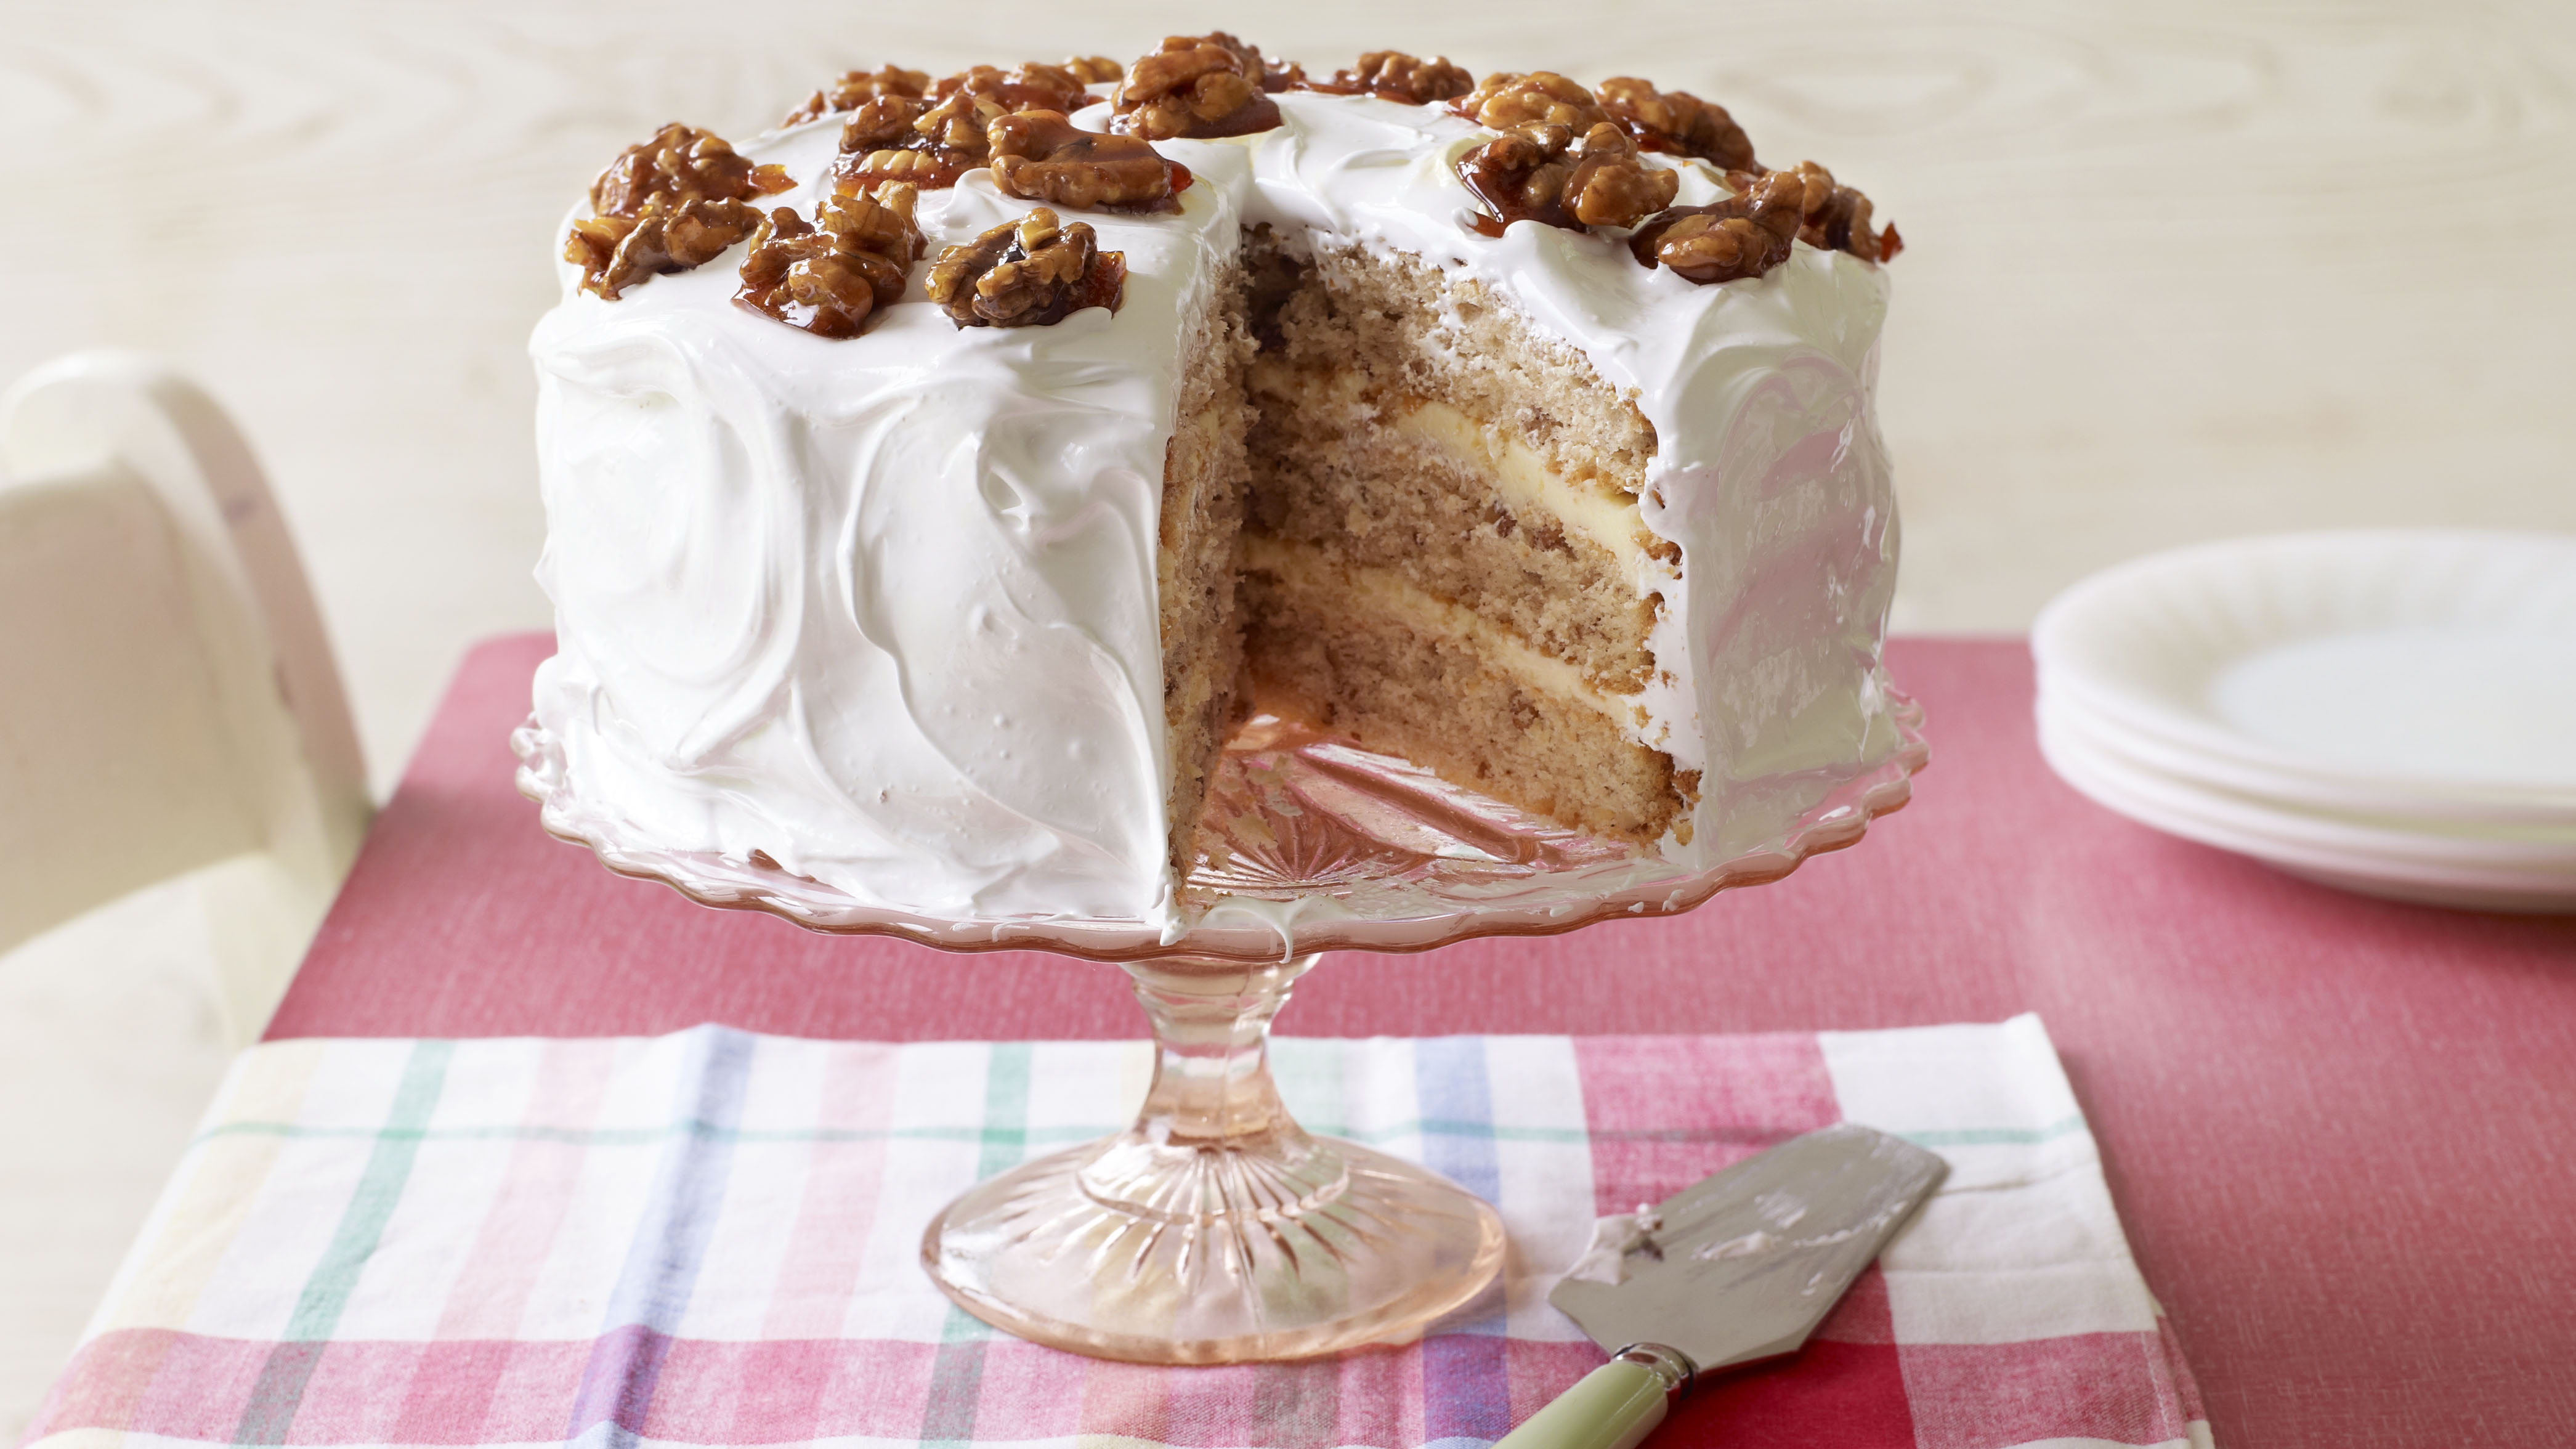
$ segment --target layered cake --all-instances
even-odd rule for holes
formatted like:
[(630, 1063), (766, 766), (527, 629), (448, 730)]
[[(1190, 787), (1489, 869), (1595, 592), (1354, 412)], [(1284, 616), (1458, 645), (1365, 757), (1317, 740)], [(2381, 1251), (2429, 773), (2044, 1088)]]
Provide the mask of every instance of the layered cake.
[(1473, 76), (1446, 61), (1380, 53), (1324, 77), (1222, 35), (1174, 38), (1135, 62), (851, 72), (742, 144), (673, 124), (617, 158), (567, 224), (562, 301), (536, 329), (541, 471), (559, 652), (537, 676), (535, 720), (563, 761), (557, 826), (592, 839), (756, 861), (876, 906), (945, 918), (1183, 920), (1201, 800), (1227, 730), (1254, 708), (1301, 719), (1642, 854), (1696, 869), (1777, 843), (1801, 814), (1897, 746), (1879, 654), (1897, 555), (1893, 495), (1871, 405), (1893, 230), (1819, 166), (1766, 167), (1724, 108), (1629, 77), (1587, 86), (1549, 71)]

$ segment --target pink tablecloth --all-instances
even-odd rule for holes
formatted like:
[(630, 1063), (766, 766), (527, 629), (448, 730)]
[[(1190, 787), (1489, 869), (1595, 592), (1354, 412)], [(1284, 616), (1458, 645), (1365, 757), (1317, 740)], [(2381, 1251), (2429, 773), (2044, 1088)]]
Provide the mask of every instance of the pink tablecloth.
[[(2031, 742), (2029, 665), (2019, 642), (1901, 641), (1891, 671), (1928, 707), (1935, 762), (1911, 806), (1853, 849), (1674, 921), (1613, 924), (1564, 938), (1483, 942), (1427, 956), (1330, 958), (1307, 978), (1281, 1027), (1298, 1035), (1727, 1032), (1914, 1025), (2042, 1013), (2094, 1128), (2133, 1248), (2189, 1354), (2223, 1445), (2563, 1445), (2576, 1418), (2576, 1246), (2563, 1224), (2576, 1187), (2576, 921), (2483, 917), (2348, 898), (2131, 825), (2083, 801), (2048, 775)], [(867, 1039), (1116, 1037), (1138, 1030), (1116, 969), (1029, 955), (953, 957), (882, 941), (815, 937), (769, 918), (703, 910), (660, 887), (610, 876), (581, 851), (549, 841), (511, 787), (507, 738), (547, 639), (496, 640), (471, 656), (270, 1030), (270, 1036), (649, 1035), (710, 1021), (779, 1034)], [(1714, 1442), (1718, 1425), (1680, 1423), (1660, 1443)]]

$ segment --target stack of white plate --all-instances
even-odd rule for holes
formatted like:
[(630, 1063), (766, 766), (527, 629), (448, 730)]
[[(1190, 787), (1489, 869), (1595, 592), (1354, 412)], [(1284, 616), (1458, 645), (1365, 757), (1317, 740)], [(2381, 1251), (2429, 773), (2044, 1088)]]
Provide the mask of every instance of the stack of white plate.
[(2461, 531), (2353, 531), (2239, 539), (2151, 555), (2091, 577), (2052, 601), (2034, 626), (2039, 740), (2051, 767), (2081, 793), (2140, 822), (2342, 888), (2402, 899), (2488, 910), (2576, 911), (2576, 536)]

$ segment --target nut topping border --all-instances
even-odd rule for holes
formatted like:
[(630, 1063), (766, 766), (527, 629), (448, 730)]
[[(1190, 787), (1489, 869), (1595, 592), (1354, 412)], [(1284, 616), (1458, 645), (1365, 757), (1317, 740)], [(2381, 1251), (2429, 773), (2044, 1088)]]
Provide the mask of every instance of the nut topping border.
[[(754, 203), (796, 185), (777, 164), (754, 164), (715, 133), (673, 121), (620, 154), (590, 187), (591, 214), (571, 222), (562, 254), (583, 272), (578, 286), (609, 302), (651, 277), (693, 269), (747, 242), (739, 304), (824, 337), (858, 336), (877, 312), (901, 299), (926, 242), (914, 217), (920, 191), (953, 187), (970, 170), (989, 169), (1003, 194), (1040, 204), (1024, 217), (943, 252), (929, 274), (928, 295), (960, 326), (1047, 325), (1079, 309), (1123, 300), (1124, 255), (1100, 250), (1090, 225), (1060, 222), (1055, 209), (1174, 213), (1192, 175), (1150, 142), (1250, 135), (1282, 124), (1275, 94), (1300, 90), (1446, 109), (1496, 134), (1457, 161), (1457, 177), (1481, 208), (1461, 218), (1468, 228), (1491, 237), (1524, 220), (1575, 231), (1622, 230), (1635, 261), (1702, 285), (1762, 277), (1802, 243), (1884, 265), (1905, 246), (1893, 224), (1876, 224), (1873, 202), (1811, 161), (1769, 170), (1726, 107), (1631, 75), (1588, 87), (1556, 71), (1493, 71), (1480, 82), (1446, 57), (1371, 50), (1320, 80), (1294, 62), (1268, 63), (1257, 46), (1222, 31), (1165, 39), (1128, 65), (1097, 55), (1004, 68), (981, 64), (941, 78), (892, 63), (845, 71), (785, 116), (783, 128), (840, 118), (840, 144), (814, 217)], [(1729, 194), (1708, 205), (1674, 206), (1680, 173), (1642, 159), (1650, 152), (1696, 160), (1720, 171)], [(1109, 87), (1106, 132), (1074, 126), (1071, 115), (1100, 101), (1093, 88)]]

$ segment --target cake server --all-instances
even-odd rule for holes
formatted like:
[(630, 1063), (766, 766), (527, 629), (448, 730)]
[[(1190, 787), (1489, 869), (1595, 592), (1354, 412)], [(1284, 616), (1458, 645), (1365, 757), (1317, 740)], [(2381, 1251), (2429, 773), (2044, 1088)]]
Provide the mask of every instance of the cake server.
[(1496, 1449), (1634, 1449), (1699, 1375), (1796, 1351), (1858, 1276), (1948, 1172), (1942, 1158), (1898, 1138), (1860, 1125), (1844, 1124), (1801, 1135), (1713, 1175), (1634, 1217), (1603, 1219), (1591, 1248), (1549, 1297), (1614, 1358), (1533, 1415), (1497, 1444)]

